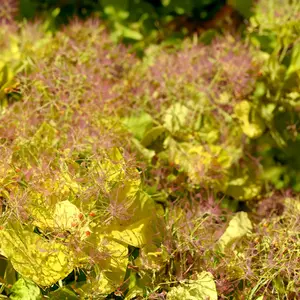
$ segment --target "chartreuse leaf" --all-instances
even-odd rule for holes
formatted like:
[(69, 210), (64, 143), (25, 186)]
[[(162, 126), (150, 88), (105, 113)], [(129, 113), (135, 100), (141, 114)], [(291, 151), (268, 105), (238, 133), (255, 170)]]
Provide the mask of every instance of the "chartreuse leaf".
[(164, 127), (168, 129), (170, 132), (175, 133), (185, 126), (188, 121), (188, 116), (190, 112), (190, 110), (185, 106), (179, 103), (177, 103), (173, 105), (166, 111), (165, 117), (164, 115)]
[(108, 235), (101, 234), (97, 236), (98, 241), (98, 245), (96, 245), (96, 250), (94, 247), (90, 249), (94, 252), (98, 250), (99, 256), (98, 263), (94, 266), (96, 274), (97, 275), (90, 279), (90, 283), (84, 285), (81, 289), (84, 293), (86, 292), (90, 295), (91, 292), (100, 294), (106, 296), (116, 290), (120, 286), (121, 286), (125, 278), (126, 271), (128, 263), (128, 246), (111, 239)]
[(7, 263), (5, 273), (3, 277), (4, 277), (5, 283), (10, 284), (14, 284), (16, 282), (17, 278), (17, 273), (13, 267), (11, 263), (11, 262), (6, 260)]
[(49, 152), (50, 149), (55, 152), (55, 147), (58, 141), (57, 136), (57, 131), (54, 126), (51, 125), (44, 121), (33, 136), (29, 139), (24, 140), (20, 140), (16, 151), (14, 151), (13, 158), (14, 160), (18, 160), (21, 163), (25, 165), (31, 165), (33, 161), (38, 163), (38, 157), (44, 152)]
[(32, 143), (40, 147), (52, 147), (57, 141), (56, 137), (57, 133), (57, 131), (53, 126), (46, 122), (43, 122), (32, 138)]
[(257, 138), (262, 135), (265, 129), (265, 126), (262, 120), (259, 116), (255, 110), (253, 110), (251, 103), (247, 101), (242, 101), (235, 105), (235, 113), (236, 117), (240, 120), (241, 124), (241, 127), (243, 131), (248, 137), (253, 138)]
[[(180, 166), (184, 172), (186, 172), (190, 178), (193, 183), (200, 184), (209, 184), (213, 183), (219, 186), (222, 181), (223, 177), (226, 173), (232, 162), (228, 152), (220, 146), (216, 145), (212, 145), (205, 147), (201, 145), (196, 145), (189, 143), (179, 143), (174, 140), (169, 138), (165, 144), (168, 149), (169, 157), (170, 161)], [(213, 174), (218, 174), (214, 180), (214, 176), (210, 176)]]
[(251, 233), (252, 229), (253, 229), (252, 224), (246, 212), (239, 212), (233, 217), (224, 233), (219, 240), (218, 243), (220, 250), (223, 251), (236, 241), (237, 241), (245, 236), (250, 233)]
[(110, 195), (113, 200), (111, 204), (115, 206), (116, 208), (120, 208), (121, 212), (120, 213), (124, 212), (125, 215), (129, 215), (134, 213), (132, 212), (136, 209), (137, 205), (136, 200), (137, 202), (136, 195), (140, 186), (140, 180), (141, 179), (138, 178), (134, 179), (128, 179), (123, 181), (125, 182), (121, 183), (120, 183), (111, 190)]
[(52, 196), (47, 199), (51, 201), (46, 201), (45, 196), (41, 193), (34, 191), (29, 192), (29, 197), (30, 201), (26, 204), (26, 210), (30, 215), (33, 220), (33, 224), (42, 230), (57, 229), (65, 230), (66, 229), (71, 229), (72, 222), (77, 222), (75, 215), (80, 213), (77, 207), (69, 201), (63, 199), (72, 199), (75, 193), (79, 192), (81, 188), (79, 184), (72, 180), (69, 174), (63, 171), (61, 173), (61, 177), (54, 180), (48, 179), (40, 182), (46, 190), (51, 191)]
[(80, 239), (83, 240), (87, 238), (86, 233), (87, 231), (91, 232), (91, 230), (88, 223), (84, 221), (83, 213), (73, 204), (70, 201), (67, 200), (56, 203), (54, 213), (54, 217), (53, 215), (54, 221), (55, 229), (61, 231), (68, 231), (72, 233), (79, 233)]
[(292, 198), (286, 198), (284, 201), (284, 203), (287, 209), (288, 209), (294, 212), (295, 213), (297, 214), (295, 215), (300, 215), (300, 201), (298, 200), (296, 200)]
[(25, 278), (29, 278), (37, 284), (41, 286), (50, 286), (59, 280), (64, 278), (74, 269), (74, 255), (71, 250), (62, 244), (54, 241), (49, 241), (34, 233), (29, 231), (20, 229), (16, 231), (13, 228), (9, 229), (0, 230), (1, 248), (5, 255), (11, 262), (15, 270)]
[(163, 246), (162, 246), (158, 248), (156, 243), (147, 243), (139, 252), (139, 256), (135, 259), (135, 263), (140, 269), (149, 270), (161, 270), (166, 264), (169, 260), (170, 259), (170, 255), (167, 249)]
[(184, 299), (195, 300), (204, 300), (208, 299), (213, 300), (217, 300), (218, 298), (216, 287), (212, 274), (205, 271), (197, 275), (197, 280), (190, 280), (182, 284), (178, 287), (172, 287), (167, 295), (167, 300), (180, 300)]
[(103, 268), (103, 270), (105, 270), (106, 275), (111, 279), (115, 278), (119, 281), (120, 277), (122, 279), (127, 267), (128, 259), (128, 250), (127, 245), (125, 246), (117, 241), (113, 240), (109, 237), (105, 236), (103, 236), (99, 245), (98, 250), (101, 252), (108, 254), (108, 258), (109, 264), (108, 268)]
[(142, 297), (144, 293), (144, 291), (140, 284), (140, 278), (139, 278), (132, 272), (129, 277), (129, 279), (128, 292), (126, 293), (125, 300), (129, 300), (139, 298), (137, 297)]
[(13, 286), (11, 290), (11, 293), (9, 299), (16, 300), (37, 300), (42, 299), (42, 298), (39, 287), (36, 284), (29, 280), (23, 279), (25, 278), (20, 278)]
[(54, 222), (57, 227), (62, 230), (74, 230), (74, 223), (78, 223), (79, 219), (79, 216), (81, 212), (76, 206), (69, 201), (65, 200), (56, 204), (54, 212)]
[(26, 205), (26, 209), (27, 211), (33, 219), (33, 225), (37, 226), (38, 227), (42, 230), (47, 230), (55, 227), (53, 216), (53, 208), (48, 205), (47, 206), (44, 199), (39, 193), (33, 192), (31, 194), (30, 192), (30, 197), (31, 201)]
[[(123, 279), (118, 281), (114, 280), (110, 280), (105, 274), (105, 273), (99, 270), (96, 277), (91, 277), (88, 283), (83, 284), (83, 285), (76, 289), (76, 292), (80, 294), (81, 298), (79, 299), (89, 299), (85, 297), (90, 297), (90, 295), (97, 295), (99, 298), (96, 299), (106, 299), (107, 295), (111, 294), (113, 292), (122, 284), (123, 280)], [(102, 269), (100, 265), (97, 269)], [(125, 272), (124, 275), (125, 277)]]
[(115, 148), (112, 148), (107, 154), (106, 152), (106, 157), (102, 160), (100, 164), (96, 161), (92, 163), (95, 164), (91, 167), (91, 171), (93, 166), (95, 172), (99, 172), (99, 174), (103, 174), (104, 175), (105, 183), (105, 187), (107, 192), (110, 192), (112, 188), (113, 187), (123, 181), (125, 177), (124, 166), (125, 166), (125, 162), (121, 153), (119, 149)]
[(238, 200), (243, 201), (252, 199), (259, 196), (262, 188), (262, 183), (259, 177), (255, 173), (254, 171), (249, 168), (245, 168), (241, 171), (231, 172), (235, 174), (231, 175), (226, 188), (222, 191), (225, 193), (233, 197)]
[(149, 230), (151, 223), (152, 218), (150, 217), (141, 220), (135, 223), (131, 224), (123, 230), (121, 226), (120, 225), (119, 230), (112, 230), (111, 232), (111, 236), (117, 240), (118, 240), (132, 246), (139, 248), (141, 248), (146, 245), (148, 240), (152, 238), (151, 237)]

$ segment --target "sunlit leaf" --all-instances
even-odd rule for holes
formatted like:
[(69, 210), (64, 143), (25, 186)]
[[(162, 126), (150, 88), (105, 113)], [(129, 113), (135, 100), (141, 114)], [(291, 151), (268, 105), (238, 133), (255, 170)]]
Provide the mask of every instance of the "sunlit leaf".
[(149, 230), (149, 228), (151, 225), (150, 221), (154, 219), (150, 217), (141, 220), (128, 226), (126, 229), (122, 230), (120, 225), (120, 231), (116, 230), (112, 230), (111, 232), (111, 236), (117, 240), (121, 242), (125, 242), (127, 244), (135, 247), (140, 248), (146, 245), (148, 243), (146, 242), (151, 242), (151, 236)]
[(231, 220), (227, 228), (224, 233), (219, 240), (218, 243), (219, 246), (221, 251), (223, 251), (227, 248), (233, 243), (244, 237), (252, 231), (252, 224), (246, 212), (239, 212), (235, 214), (235, 215)]
[(215, 283), (213, 277), (211, 273), (203, 271), (202, 273), (198, 274), (196, 280), (190, 280), (184, 283), (177, 287), (172, 287), (167, 295), (167, 300), (180, 300), (184, 299), (197, 300), (204, 300), (208, 299), (213, 300), (217, 300), (218, 296)]
[(79, 222), (79, 218), (78, 217), (81, 213), (79, 209), (73, 204), (67, 200), (63, 201), (56, 204), (54, 212), (54, 224), (60, 228), (60, 230), (74, 230), (74, 222), (75, 224)]
[(17, 232), (13, 229), (0, 230), (1, 248), (5, 255), (11, 262), (15, 270), (23, 276), (32, 280), (39, 285), (44, 286), (50, 286), (59, 280), (64, 278), (72, 271), (74, 267), (73, 263), (74, 255), (70, 249), (62, 244), (54, 241), (48, 241), (35, 233), (25, 230), (21, 230)]

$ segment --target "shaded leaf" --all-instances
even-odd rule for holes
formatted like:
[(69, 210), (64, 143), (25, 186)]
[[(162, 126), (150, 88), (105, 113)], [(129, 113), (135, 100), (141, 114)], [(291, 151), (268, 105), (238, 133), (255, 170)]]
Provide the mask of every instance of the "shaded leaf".
[(289, 68), (287, 70), (286, 75), (287, 77), (294, 73), (299, 71), (300, 69), (300, 43), (297, 43), (293, 48), (292, 57)]
[(63, 287), (58, 289), (57, 290), (50, 293), (49, 298), (50, 299), (55, 300), (59, 299), (60, 300), (75, 300), (80, 298), (75, 294), (76, 293), (69, 288), (67, 287)]
[(159, 126), (155, 127), (146, 132), (141, 142), (142, 145), (150, 149), (158, 149), (162, 148), (162, 145), (165, 138), (166, 129), (162, 126)]
[(265, 126), (262, 120), (255, 110), (254, 111), (249, 101), (241, 101), (240, 103), (236, 104), (235, 108), (235, 112), (236, 116), (241, 122), (241, 127), (243, 131), (248, 137), (253, 138), (257, 138), (262, 135), (265, 129)]

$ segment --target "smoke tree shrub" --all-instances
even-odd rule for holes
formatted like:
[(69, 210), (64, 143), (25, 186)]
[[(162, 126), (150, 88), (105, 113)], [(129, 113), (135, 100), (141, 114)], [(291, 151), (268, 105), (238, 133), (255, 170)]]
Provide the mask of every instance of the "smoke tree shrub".
[[(210, 45), (199, 44), (196, 39), (184, 41), (179, 50), (157, 46), (147, 49), (145, 59), (139, 60), (123, 45), (114, 45), (101, 21), (93, 19), (84, 21), (74, 20), (55, 34), (43, 34), (45, 23), (6, 23), (9, 39), (3, 29), (0, 42), (4, 50), (1, 60), (2, 96), (0, 131), (0, 273), (1, 293), (18, 299), (30, 294), (38, 299), (42, 294), (51, 298), (72, 298), (173, 299), (185, 297), (208, 298), (223, 298), (294, 299), (299, 293), (299, 198), (297, 194), (297, 124), (299, 80), (298, 43), (294, 39), (298, 29), (297, 13), (288, 11), (298, 6), (294, 2), (283, 7), (291, 18), (280, 17), (284, 22), (278, 23), (271, 15), (266, 23), (259, 12), (268, 1), (260, 1), (247, 32), (248, 43), (238, 35), (226, 34), (215, 38)], [(266, 47), (261, 44), (266, 33), (274, 40)]]
[(299, 37), (300, 22), (299, 24), (300, 7), (298, 1), (290, 1), (283, 3), (280, 1), (260, 1), (255, 10), (255, 14), (251, 20), (251, 24), (248, 29), (249, 35), (249, 39), (259, 50), (258, 57), (263, 62), (259, 78), (257, 82), (255, 91), (252, 97), (252, 109), (258, 113), (265, 124), (266, 129), (265, 134), (260, 137), (257, 141), (257, 154), (263, 158), (262, 163), (264, 167), (264, 177), (274, 186), (278, 189), (285, 188), (292, 186), (295, 191), (299, 191), (298, 179), (299, 177), (299, 165), (296, 153), (296, 150), (299, 146), (298, 136), (299, 102), (299, 56), (300, 50)]
[[(227, 35), (213, 41), (211, 45), (196, 45), (188, 41), (183, 45), (183, 49), (175, 53), (171, 53), (165, 50), (156, 51), (154, 58), (145, 59), (145, 65), (137, 65), (139, 71), (133, 70), (126, 82), (123, 98), (134, 106), (134, 111), (124, 118), (124, 123), (133, 133), (138, 151), (148, 159), (158, 157), (157, 165), (173, 164), (175, 172), (182, 172), (187, 174), (191, 183), (205, 188), (212, 188), (240, 200), (245, 200), (257, 197), (261, 189), (259, 169), (251, 158), (245, 157), (244, 153), (247, 149), (248, 142), (247, 137), (255, 138), (263, 133), (264, 127), (258, 115), (249, 119), (250, 112), (249, 101), (245, 100), (250, 96), (254, 89), (259, 65), (251, 55), (251, 49), (241, 42), (240, 38)], [(142, 135), (137, 136), (136, 129), (140, 131), (140, 127), (133, 124), (145, 123), (145, 129)], [(144, 103), (144, 111), (136, 112), (135, 103)]]
[[(1, 128), (1, 154), (6, 159), (1, 168), (1, 206), (3, 210), (1, 222), (1, 254), (10, 261), (15, 272), (44, 288), (52, 285), (68, 276), (76, 268), (83, 269), (87, 278), (86, 286), (80, 286), (80, 294), (106, 296), (118, 288), (127, 289), (126, 272), (130, 254), (129, 248), (144, 248), (140, 252), (147, 256), (147, 247), (159, 248), (162, 236), (157, 234), (162, 224), (156, 213), (155, 203), (141, 188), (140, 175), (135, 166), (133, 159), (120, 149), (120, 141), (124, 133), (112, 115), (105, 116), (105, 107), (112, 97), (110, 93), (115, 80), (115, 72), (126, 71), (127, 53), (122, 45), (113, 52), (104, 32), (97, 22), (91, 20), (87, 25), (86, 33), (81, 35), (82, 28), (77, 21), (56, 37), (50, 37), (52, 45), (47, 45), (43, 57), (32, 57), (36, 60), (29, 75), (22, 73), (18, 77), (22, 90), (22, 100), (8, 105), (2, 117)], [(85, 46), (82, 37), (92, 34), (90, 48)], [(80, 56), (76, 55), (78, 50), (82, 50)]]

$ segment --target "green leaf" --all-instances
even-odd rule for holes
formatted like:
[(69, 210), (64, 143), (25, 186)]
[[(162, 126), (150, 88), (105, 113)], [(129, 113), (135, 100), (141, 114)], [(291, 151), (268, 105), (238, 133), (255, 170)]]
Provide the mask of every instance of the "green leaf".
[(286, 292), (285, 284), (283, 278), (280, 276), (278, 276), (272, 280), (272, 282), (275, 288), (278, 293), (278, 294), (283, 296)]
[(125, 38), (137, 41), (139, 41), (143, 39), (143, 36), (139, 31), (131, 29), (132, 28), (127, 27), (123, 26), (125, 27), (122, 27), (122, 36)]
[(123, 123), (128, 130), (133, 134), (136, 139), (141, 140), (142, 140), (143, 137), (146, 131), (152, 127), (153, 121), (152, 117), (148, 114), (144, 112), (143, 112), (138, 115), (134, 115), (127, 117), (123, 119)]
[(168, 6), (170, 4), (171, 0), (163, 0), (161, 1), (163, 6)]
[(11, 293), (9, 299), (16, 300), (37, 300), (42, 299), (42, 298), (39, 287), (36, 284), (29, 280), (23, 279), (25, 278), (20, 278), (13, 286), (11, 290)]
[(240, 201), (249, 200), (259, 196), (262, 188), (262, 182), (261, 178), (257, 174), (256, 172), (249, 164), (247, 168), (239, 168), (231, 169), (229, 180), (227, 186), (223, 190), (224, 193), (231, 196)]
[(167, 300), (181, 300), (185, 299), (192, 300), (204, 300), (208, 299), (213, 300), (217, 300), (218, 298), (216, 287), (212, 274), (204, 271), (198, 275), (196, 280), (190, 280), (182, 284), (178, 287), (172, 287), (170, 291), (168, 292), (167, 296)]
[(141, 142), (142, 145), (147, 148), (157, 150), (161, 148), (166, 136), (166, 129), (162, 126), (157, 126), (147, 131), (144, 136)]
[(139, 41), (143, 39), (143, 36), (139, 31), (135, 30), (132, 29), (126, 26), (125, 26), (118, 22), (116, 22), (114, 23), (115, 29), (115, 34), (117, 38), (123, 38)]
[(150, 163), (152, 159), (155, 155), (155, 151), (154, 150), (150, 150), (144, 147), (137, 139), (133, 139), (132, 141), (138, 153), (139, 153)]
[(235, 8), (242, 16), (246, 18), (250, 17), (252, 13), (251, 12), (252, 0), (228, 0), (228, 4)]
[(251, 233), (252, 229), (253, 229), (252, 224), (246, 212), (238, 212), (232, 219), (229, 223), (229, 225), (224, 233), (219, 240), (218, 243), (220, 250), (223, 251), (227, 248), (233, 243), (239, 240), (248, 234)]
[(192, 11), (195, 6), (195, 2), (192, 0), (187, 0), (183, 1), (179, 0), (164, 0), (162, 3), (164, 7), (165, 11), (166, 14), (170, 13), (175, 12), (178, 14), (186, 14), (188, 15), (193, 12)]
[(108, 7), (108, 6), (112, 7), (116, 10), (124, 10), (124, 11), (128, 10), (128, 5), (129, 1), (127, 0), (99, 0), (100, 4), (104, 7)]
[(300, 69), (300, 42), (293, 47), (293, 49), (292, 56), (289, 68), (287, 69), (286, 76), (288, 77), (292, 74), (299, 71)]

